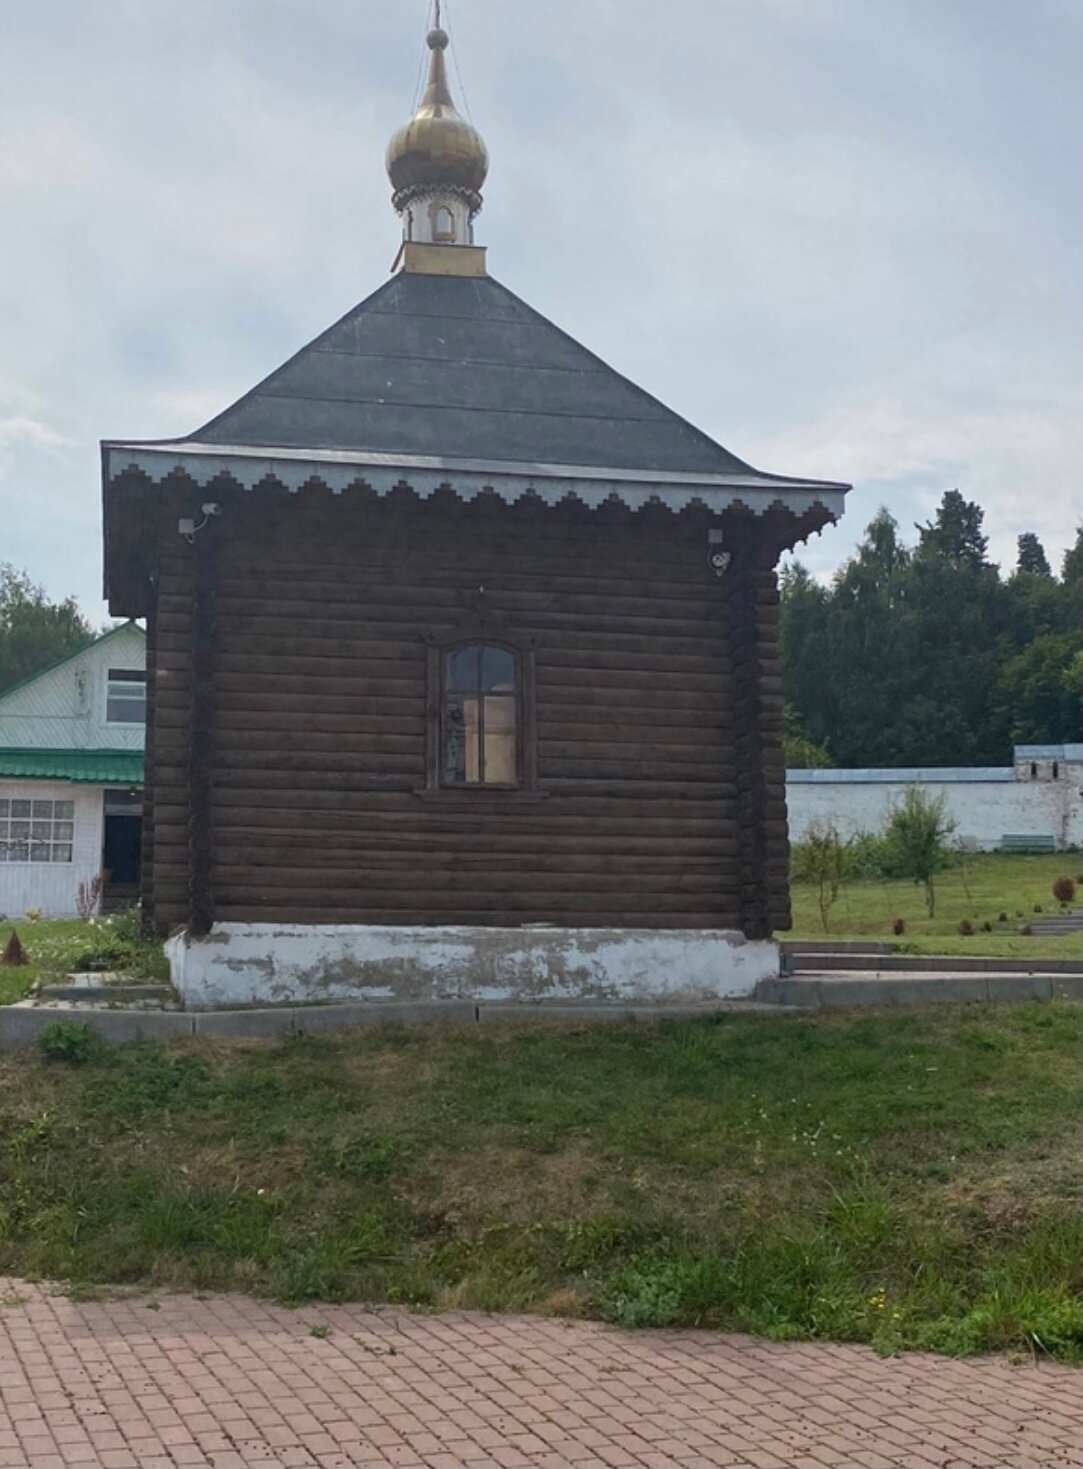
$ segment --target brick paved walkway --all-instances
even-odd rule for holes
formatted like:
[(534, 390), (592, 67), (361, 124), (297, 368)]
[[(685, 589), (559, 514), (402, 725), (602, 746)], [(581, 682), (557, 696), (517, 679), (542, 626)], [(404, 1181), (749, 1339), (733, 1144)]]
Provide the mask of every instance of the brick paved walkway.
[(0, 1281), (0, 1465), (10, 1469), (249, 1469), (253, 1466), (438, 1469), (659, 1469), (722, 1466), (786, 1469), (831, 1465), (831, 1469), (1050, 1469), (1083, 1464), (1083, 1376), (1063, 1367), (911, 1357), (886, 1361), (856, 1347), (772, 1343), (700, 1332), (624, 1333), (593, 1324), (461, 1314), (429, 1317), (342, 1307), (287, 1311), (251, 1299), (170, 1297), (77, 1304), (35, 1287)]

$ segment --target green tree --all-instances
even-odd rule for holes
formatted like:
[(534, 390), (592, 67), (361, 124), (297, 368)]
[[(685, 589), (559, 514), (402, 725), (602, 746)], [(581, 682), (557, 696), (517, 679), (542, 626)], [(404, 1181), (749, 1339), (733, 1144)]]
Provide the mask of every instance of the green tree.
[(1017, 557), (1016, 574), (1041, 577), (1052, 581), (1052, 572), (1044, 549), (1037, 535), (1032, 532), (1025, 532), (1017, 538)]
[(786, 765), (788, 769), (800, 769), (829, 768), (834, 764), (826, 748), (810, 740), (804, 732), (791, 705), (787, 705), (785, 709), (784, 744)]
[(792, 869), (794, 878), (815, 885), (817, 892), (817, 899), (824, 933), (830, 929), (830, 911), (838, 899), (842, 885), (852, 871), (851, 844), (841, 837), (836, 826), (830, 822), (814, 822), (807, 829), (803, 841), (793, 848)]
[(92, 642), (95, 633), (72, 598), (56, 603), (51, 602), (43, 588), (31, 582), (30, 578), (7, 563), (0, 563), (0, 691), (41, 670)]
[(1038, 636), (1004, 665), (998, 684), (998, 700), (1009, 723), (1012, 741), (1023, 743), (1055, 743), (1069, 738), (1083, 727), (1083, 631), (1082, 627), (1078, 632), (1048, 633)]
[(950, 863), (951, 855), (946, 842), (955, 828), (955, 822), (947, 816), (944, 796), (930, 797), (920, 787), (909, 787), (891, 814), (886, 832), (893, 865), (900, 875), (909, 877), (924, 889), (926, 908), (930, 918), (935, 916), (935, 876)]
[[(981, 507), (954, 490), (947, 492), (913, 551), (901, 542), (895, 519), (884, 508), (871, 521), (853, 555), (827, 584), (816, 580), (799, 564), (790, 565), (781, 578), (783, 675), (792, 715), (790, 729), (828, 752), (837, 766), (1002, 765), (1010, 760), (1012, 740), (1031, 730), (1035, 739), (1078, 739), (1079, 715), (1064, 691), (1063, 639), (1083, 629), (1083, 530), (1065, 559), (1063, 582), (1048, 573), (1048, 560), (1033, 532), (1020, 538), (1020, 568), (1006, 579), (988, 559)], [(1042, 639), (1053, 639), (1026, 658), (1027, 649)]]
[(1083, 593), (1083, 522), (1077, 529), (1076, 537), (1072, 546), (1066, 551), (1062, 565), (1062, 581), (1066, 588), (1071, 588)]
[(941, 560), (954, 568), (975, 571), (987, 567), (988, 538), (983, 533), (984, 512), (976, 502), (967, 501), (956, 488), (945, 493), (933, 521), (918, 527), (919, 537), (918, 556)]

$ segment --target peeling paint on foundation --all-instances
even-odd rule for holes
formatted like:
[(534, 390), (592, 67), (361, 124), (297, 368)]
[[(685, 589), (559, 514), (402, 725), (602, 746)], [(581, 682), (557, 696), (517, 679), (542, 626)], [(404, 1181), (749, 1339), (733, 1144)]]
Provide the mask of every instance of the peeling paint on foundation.
[(529, 928), (332, 926), (219, 923), (204, 940), (178, 933), (166, 943), (173, 983), (188, 1009), (301, 1003), (454, 1001), (495, 1002), (691, 1003), (751, 996), (759, 982), (779, 975), (778, 945), (750, 939), (728, 930), (646, 930)]

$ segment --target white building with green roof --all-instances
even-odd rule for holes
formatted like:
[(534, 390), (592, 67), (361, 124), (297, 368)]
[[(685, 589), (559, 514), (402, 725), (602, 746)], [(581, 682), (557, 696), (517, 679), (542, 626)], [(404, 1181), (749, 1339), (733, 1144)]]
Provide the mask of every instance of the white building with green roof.
[(142, 840), (143, 751), (145, 735), (145, 634), (137, 624), (129, 621), (57, 664), (0, 693), (0, 913), (16, 918), (31, 910), (46, 916), (69, 916), (78, 912), (80, 887), (101, 876), (105, 906), (119, 906), (138, 899)]

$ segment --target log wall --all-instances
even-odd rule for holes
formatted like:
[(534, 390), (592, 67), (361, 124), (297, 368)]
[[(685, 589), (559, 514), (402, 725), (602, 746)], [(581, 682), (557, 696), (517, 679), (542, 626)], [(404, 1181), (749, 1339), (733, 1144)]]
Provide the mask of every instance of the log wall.
[[(452, 496), (420, 505), (407, 491), (383, 501), (367, 494), (214, 491), (225, 510), (190, 545), (175, 533), (185, 495), (176, 486), (163, 497), (155, 611), (147, 891), (156, 929), (218, 921), (742, 928), (752, 936), (787, 917), (781, 692), (777, 690), (777, 598), (773, 570), (760, 566), (720, 582), (708, 567), (706, 517), (460, 502)], [(426, 791), (426, 652), (430, 640), (454, 635), (479, 613), (535, 649), (537, 792)]]

